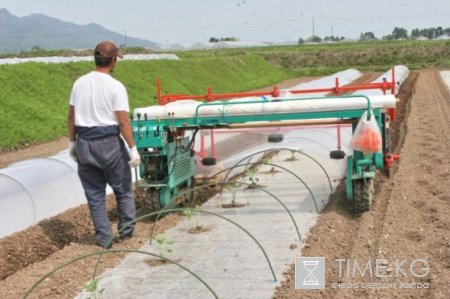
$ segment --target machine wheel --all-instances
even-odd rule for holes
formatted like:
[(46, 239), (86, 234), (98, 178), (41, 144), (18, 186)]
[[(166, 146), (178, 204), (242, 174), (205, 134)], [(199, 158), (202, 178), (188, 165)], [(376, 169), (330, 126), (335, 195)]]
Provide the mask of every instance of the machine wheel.
[(330, 151), (330, 158), (333, 159), (341, 159), (345, 158), (346, 153), (344, 151), (340, 150), (332, 150), (334, 151)]
[(363, 212), (367, 211), (371, 209), (373, 195), (374, 193), (374, 178), (366, 178), (364, 179), (353, 180), (353, 189), (354, 207), (357, 212)]
[(283, 141), (284, 137), (284, 135), (280, 134), (271, 134), (269, 135), (268, 136), (268, 142), (271, 143), (278, 143)]
[(157, 212), (161, 210), (162, 208), (160, 201), (160, 191), (161, 190), (150, 187), (147, 190), (145, 204), (146, 202), (146, 205), (150, 211), (150, 213), (153, 212)]
[(202, 165), (209, 166), (217, 165), (216, 164), (216, 158), (214, 157), (207, 157), (203, 158), (201, 162), (202, 162)]

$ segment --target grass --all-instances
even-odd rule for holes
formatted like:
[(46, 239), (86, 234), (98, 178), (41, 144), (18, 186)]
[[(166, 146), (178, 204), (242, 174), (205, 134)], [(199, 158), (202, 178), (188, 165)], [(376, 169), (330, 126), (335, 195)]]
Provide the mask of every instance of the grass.
[[(66, 125), (68, 102), (72, 85), (76, 78), (90, 71), (93, 67), (92, 62), (76, 62), (78, 63), (56, 64), (30, 63), (0, 66), (0, 82), (4, 82), (0, 96), (0, 104), (2, 108), (0, 112), (0, 150), (17, 149), (28, 145), (57, 139), (67, 134)], [(272, 85), (285, 79), (297, 76), (298, 72), (284, 69), (270, 64), (260, 57), (252, 55), (247, 55), (240, 57), (229, 57), (193, 58), (176, 61), (168, 60), (138, 61), (120, 61), (114, 73), (115, 77), (124, 83), (128, 90), (131, 109), (154, 104), (156, 91), (155, 82), (156, 78), (161, 78), (163, 88), (173, 93), (206, 93), (206, 87), (211, 86), (217, 92), (243, 91), (255, 88)]]
[[(238, 92), (272, 85), (289, 78), (304, 76), (317, 76), (328, 75), (347, 68), (356, 68), (362, 71), (386, 71), (393, 65), (403, 64), (412, 69), (435, 67), (446, 68), (450, 67), (450, 41), (410, 41), (386, 41), (287, 46), (235, 49), (224, 49), (175, 52), (182, 60), (120, 61), (114, 73), (115, 77), (124, 83), (128, 90), (131, 108), (154, 105), (156, 92), (155, 82), (157, 78), (161, 78), (163, 90), (171, 93), (204, 94), (210, 85), (215, 93)], [(76, 78), (90, 71), (93, 67), (92, 61), (61, 64), (29, 63), (13, 65), (0, 65), (0, 80), (1, 84), (0, 107), (0, 151), (20, 148), (31, 144), (54, 140), (66, 135), (66, 118), (71, 87)], [(50, 55), (59, 55), (54, 50)], [(134, 53), (139, 49), (129, 49)]]
[(328, 74), (338, 70), (352, 67), (364, 71), (384, 71), (394, 65), (402, 64), (406, 65), (411, 69), (419, 69), (429, 67), (450, 67), (449, 61), (450, 57), (450, 41), (438, 41), (434, 40), (426, 41), (405, 40), (403, 41), (387, 41), (353, 42), (306, 45), (279, 46), (241, 49), (221, 49), (205, 51), (192, 51), (176, 53), (181, 57), (191, 58), (196, 57), (206, 57), (237, 56), (245, 54), (257, 55), (262, 57), (271, 63), (287, 69), (298, 71), (306, 75), (317, 75)]

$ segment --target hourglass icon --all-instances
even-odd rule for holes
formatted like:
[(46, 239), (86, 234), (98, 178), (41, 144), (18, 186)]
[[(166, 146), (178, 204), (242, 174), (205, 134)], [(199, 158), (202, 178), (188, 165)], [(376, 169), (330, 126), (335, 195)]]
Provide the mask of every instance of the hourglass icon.
[(303, 281), (303, 285), (308, 286), (317, 286), (319, 285), (319, 281), (317, 277), (313, 275), (314, 270), (318, 267), (319, 261), (315, 260), (303, 260), (302, 262), (304, 267), (308, 272), (308, 274)]

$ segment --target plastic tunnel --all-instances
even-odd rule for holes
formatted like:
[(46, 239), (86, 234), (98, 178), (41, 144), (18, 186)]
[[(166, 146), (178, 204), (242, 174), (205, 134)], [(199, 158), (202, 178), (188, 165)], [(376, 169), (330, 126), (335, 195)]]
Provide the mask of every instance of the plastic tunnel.
[(16, 163), (7, 168), (0, 170), (0, 209), (2, 217), (0, 217), (0, 238), (24, 229), (42, 220), (53, 216), (86, 202), (83, 190), (76, 171), (76, 164), (69, 157), (66, 150), (53, 157), (33, 159)]
[(328, 76), (323, 77), (318, 79), (303, 83), (301, 83), (288, 89), (282, 89), (281, 96), (285, 96), (283, 92), (287, 94), (288, 98), (289, 96), (298, 98), (299, 97), (305, 97), (325, 95), (328, 92), (304, 94), (293, 95), (286, 92), (289, 90), (313, 89), (326, 88), (330, 88), (335, 86), (335, 81), (337, 77), (341, 85), (346, 85), (357, 79), (362, 76), (361, 72), (355, 69), (346, 69), (348, 70), (341, 71)]
[[(400, 87), (407, 78), (408, 78), (410, 71), (407, 67), (402, 65), (397, 65), (399, 66), (394, 66), (395, 80), (398, 84), (396, 87), (396, 92), (398, 93)], [(378, 89), (370, 89), (368, 90), (359, 90), (354, 92), (353, 94), (364, 95), (381, 95), (383, 94), (382, 90)], [(388, 70), (388, 71), (384, 73), (377, 78), (371, 83), (381, 83), (385, 79), (389, 82), (393, 81), (392, 80), (392, 70)], [(390, 94), (390, 91), (388, 91), (387, 94)]]

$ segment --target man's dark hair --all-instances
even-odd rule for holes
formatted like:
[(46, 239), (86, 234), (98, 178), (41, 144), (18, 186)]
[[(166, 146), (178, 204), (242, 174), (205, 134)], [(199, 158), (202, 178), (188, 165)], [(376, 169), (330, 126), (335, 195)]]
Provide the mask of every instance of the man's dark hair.
[(96, 66), (104, 67), (108, 66), (112, 63), (114, 56), (112, 57), (106, 57), (102, 56), (102, 54), (98, 52), (95, 52), (94, 57)]
[(101, 41), (95, 48), (94, 53), (94, 57), (96, 65), (96, 66), (105, 67), (109, 66), (114, 60), (118, 57), (122, 58), (123, 56), (119, 51), (116, 45), (111, 41)]

